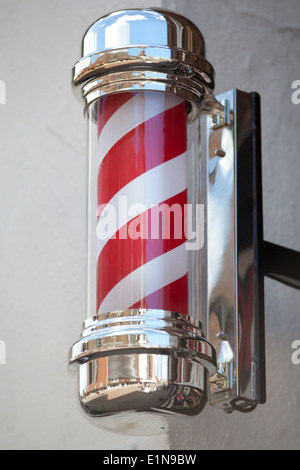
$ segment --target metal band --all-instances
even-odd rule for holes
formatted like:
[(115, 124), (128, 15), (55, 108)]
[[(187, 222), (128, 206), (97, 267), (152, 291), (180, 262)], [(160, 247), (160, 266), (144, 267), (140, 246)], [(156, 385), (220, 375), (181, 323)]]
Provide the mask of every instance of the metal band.
[(204, 338), (198, 321), (191, 317), (172, 312), (160, 310), (135, 309), (102, 314), (85, 321), (82, 336), (73, 346), (71, 351), (70, 364), (79, 365), (97, 357), (105, 357), (110, 355), (148, 352), (152, 351), (158, 354), (177, 354), (201, 362), (213, 374), (216, 369), (216, 361), (215, 352), (211, 345)]

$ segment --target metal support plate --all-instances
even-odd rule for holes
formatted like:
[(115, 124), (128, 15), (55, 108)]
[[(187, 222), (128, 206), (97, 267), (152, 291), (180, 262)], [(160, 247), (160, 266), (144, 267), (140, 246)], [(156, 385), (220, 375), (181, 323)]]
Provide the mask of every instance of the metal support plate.
[(216, 349), (218, 360), (218, 372), (209, 379), (208, 402), (212, 405), (219, 405), (226, 411), (230, 412), (236, 409), (243, 412), (248, 412), (255, 408), (257, 404), (265, 402), (264, 313), (264, 287), (262, 257), (263, 231), (262, 208), (260, 113), (260, 97), (255, 93), (247, 93), (237, 90), (232, 90), (216, 97), (224, 108), (223, 113), (211, 111), (207, 119), (208, 173), (207, 215), (208, 265), (208, 340)]

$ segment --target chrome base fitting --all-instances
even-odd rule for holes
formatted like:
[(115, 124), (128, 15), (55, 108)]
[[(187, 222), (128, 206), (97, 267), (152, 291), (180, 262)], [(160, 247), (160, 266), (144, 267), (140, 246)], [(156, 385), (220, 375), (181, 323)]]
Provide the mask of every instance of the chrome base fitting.
[(216, 372), (216, 361), (214, 349), (203, 337), (199, 322), (191, 317), (172, 312), (160, 310), (134, 309), (103, 314), (86, 320), (81, 339), (72, 347), (70, 364), (79, 368), (79, 396), (81, 405), (87, 414), (92, 417), (108, 416), (126, 412), (159, 412), (189, 416), (199, 414), (207, 402), (207, 388), (208, 376)]

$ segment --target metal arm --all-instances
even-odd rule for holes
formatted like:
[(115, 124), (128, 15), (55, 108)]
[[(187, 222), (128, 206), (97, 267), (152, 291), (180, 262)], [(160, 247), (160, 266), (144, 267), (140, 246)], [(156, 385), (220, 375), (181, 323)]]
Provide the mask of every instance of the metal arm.
[(300, 252), (295, 251), (269, 242), (263, 241), (263, 268), (265, 276), (280, 282), (293, 288), (300, 289)]

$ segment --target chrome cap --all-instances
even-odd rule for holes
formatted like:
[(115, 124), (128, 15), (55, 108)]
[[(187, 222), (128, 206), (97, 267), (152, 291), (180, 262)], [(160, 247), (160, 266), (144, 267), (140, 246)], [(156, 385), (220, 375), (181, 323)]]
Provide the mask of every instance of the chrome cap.
[(72, 80), (75, 94), (87, 104), (106, 94), (127, 91), (150, 90), (174, 93), (192, 102), (200, 105), (211, 97), (214, 89), (214, 71), (211, 65), (205, 58), (205, 44), (202, 34), (192, 22), (174, 12), (157, 9), (133, 9), (115, 12), (99, 19), (85, 33), (82, 44), (82, 57), (74, 66)]
[(170, 48), (180, 49), (200, 56), (205, 58), (205, 45), (203, 36), (194, 24), (187, 19), (174, 12), (157, 9), (153, 10), (147, 9), (136, 9), (132, 10), (124, 10), (111, 13), (97, 20), (87, 31), (83, 39), (82, 48), (82, 56), (84, 57), (93, 53), (107, 50), (139, 45), (146, 46), (164, 46)]

